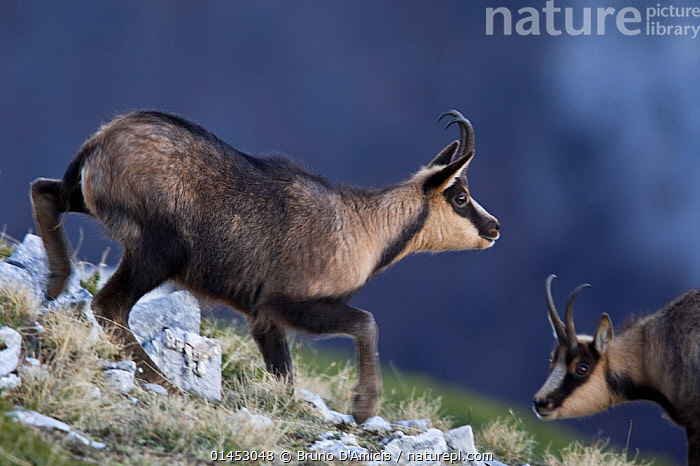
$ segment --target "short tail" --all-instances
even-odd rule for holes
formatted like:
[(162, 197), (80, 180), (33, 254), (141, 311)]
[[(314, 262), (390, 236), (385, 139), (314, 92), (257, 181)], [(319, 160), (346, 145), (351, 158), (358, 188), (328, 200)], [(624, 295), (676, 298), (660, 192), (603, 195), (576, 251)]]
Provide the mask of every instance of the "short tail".
[[(69, 164), (63, 177), (60, 192), (61, 201), (67, 212), (71, 211), (71, 200), (74, 204), (79, 198), (81, 203), (83, 198), (80, 185), (81, 181), (81, 171), (87, 159), (94, 151), (97, 146), (97, 142), (93, 139), (89, 139), (82, 147), (78, 153)], [(83, 206), (72, 206), (80, 211)]]

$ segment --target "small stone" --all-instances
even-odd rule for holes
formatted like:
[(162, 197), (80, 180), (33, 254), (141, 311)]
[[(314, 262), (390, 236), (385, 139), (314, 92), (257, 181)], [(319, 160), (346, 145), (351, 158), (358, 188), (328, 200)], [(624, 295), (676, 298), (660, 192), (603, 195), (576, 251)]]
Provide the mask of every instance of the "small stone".
[(1, 328), (0, 329), (0, 377), (5, 376), (15, 371), (19, 363), (19, 358), (21, 351), (21, 345), (22, 339), (20, 334), (15, 330), (6, 326)]
[[(478, 452), (474, 442), (473, 431), (470, 425), (466, 425), (450, 430), (445, 434), (445, 438), (447, 445), (452, 451), (462, 451), (465, 455), (470, 454), (477, 454)], [(469, 464), (476, 466), (484, 466), (484, 463), (480, 461), (473, 461)]]
[(340, 413), (336, 411), (328, 409), (331, 417), (331, 421), (335, 424), (354, 424), (355, 420), (354, 416), (347, 414)]
[(66, 423), (30, 410), (25, 410), (21, 408), (17, 408), (13, 411), (5, 413), (7, 416), (23, 424), (51, 430), (56, 430), (65, 433), (72, 441), (81, 443), (96, 449), (102, 449), (107, 446), (103, 443), (90, 440), (72, 429)]
[(136, 372), (137, 367), (136, 363), (130, 360), (123, 360), (118, 362), (104, 361), (102, 364), (103, 369), (107, 370), (110, 369), (115, 369), (124, 371), (129, 372), (133, 374)]
[(33, 358), (25, 358), (29, 364), (23, 364), (18, 367), (18, 372), (21, 377), (25, 377), (32, 378), (41, 382), (45, 381), (49, 375), (48, 370), (43, 366), (40, 363), (37, 359)]
[(354, 423), (355, 421), (353, 416), (340, 413), (334, 410), (330, 410), (321, 396), (306, 389), (299, 389), (297, 392), (301, 400), (306, 401), (314, 405), (319, 415), (326, 421), (338, 424), (346, 423), (347, 424)]
[(128, 394), (134, 387), (134, 373), (118, 369), (106, 369), (104, 373), (105, 380), (112, 386), (116, 388), (121, 394)]
[(146, 383), (145, 385), (144, 383), (144, 388), (148, 390), (157, 394), (164, 395), (168, 395), (168, 393), (166, 389), (160, 385), (158, 384), (150, 383)]
[(21, 382), (21, 378), (15, 374), (11, 374), (13, 373), (7, 375), (0, 378), (0, 392), (12, 390), (20, 386)]
[(368, 450), (360, 446), (357, 442), (357, 440), (353, 434), (340, 433), (340, 439), (331, 439), (316, 441), (309, 449), (316, 452), (333, 454), (336, 458), (342, 453), (368, 453)]
[(84, 436), (74, 431), (70, 431), (68, 434), (68, 438), (72, 440), (75, 443), (82, 443), (83, 445), (91, 447), (98, 450), (106, 448), (106, 444), (100, 442), (94, 441), (88, 439)]
[(378, 431), (376, 432), (383, 431), (391, 431), (392, 428), (389, 422), (379, 416), (373, 416), (366, 420), (362, 425), (363, 430)]
[(447, 452), (447, 445), (443, 433), (437, 429), (430, 429), (421, 434), (413, 436), (401, 436), (391, 441), (386, 445), (385, 450), (391, 454), (393, 458), (399, 458), (399, 453), (403, 452), (401, 456), (401, 462), (406, 462), (408, 457), (407, 453), (424, 453), (439, 454)]
[(269, 418), (265, 416), (261, 415), (252, 414), (244, 406), (238, 411), (237, 415), (240, 419), (244, 419), (249, 422), (258, 426), (259, 427), (270, 427), (274, 425), (273, 421)]
[(473, 432), (471, 426), (465, 425), (448, 431), (445, 435), (445, 437), (448, 447), (454, 450), (459, 450), (465, 453), (477, 453), (477, 451), (474, 442)]
[(391, 422), (392, 425), (396, 427), (401, 427), (418, 431), (427, 431), (430, 427), (430, 423), (429, 419), (419, 419), (417, 420), (403, 420)]

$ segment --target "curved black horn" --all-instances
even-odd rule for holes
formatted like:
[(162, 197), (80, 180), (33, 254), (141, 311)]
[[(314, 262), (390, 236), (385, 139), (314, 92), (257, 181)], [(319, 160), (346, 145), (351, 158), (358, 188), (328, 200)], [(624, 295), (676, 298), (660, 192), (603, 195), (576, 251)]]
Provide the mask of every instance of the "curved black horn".
[(566, 332), (567, 338), (571, 346), (576, 346), (577, 342), (573, 319), (573, 308), (574, 302), (577, 296), (580, 291), (586, 288), (590, 288), (592, 286), (589, 284), (582, 284), (577, 287), (572, 293), (566, 305), (565, 312)]
[(546, 278), (546, 294), (549, 313), (549, 318), (560, 344), (567, 344), (567, 338), (565, 328), (563, 323), (559, 317), (555, 307), (551, 292), (551, 284), (556, 275), (552, 274)]
[(460, 127), (460, 146), (451, 161), (457, 160), (474, 149), (474, 130), (469, 120), (464, 117), (461, 113), (453, 109), (451, 109), (446, 111), (439, 117), (438, 122), (448, 115), (454, 117), (446, 126), (445, 129), (449, 128), (453, 123), (458, 123)]

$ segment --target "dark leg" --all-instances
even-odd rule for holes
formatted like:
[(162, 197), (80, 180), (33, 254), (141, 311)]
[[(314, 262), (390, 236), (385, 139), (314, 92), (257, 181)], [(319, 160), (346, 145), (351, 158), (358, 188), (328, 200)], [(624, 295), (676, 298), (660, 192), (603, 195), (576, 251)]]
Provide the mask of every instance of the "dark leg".
[(286, 378), (290, 386), (293, 382), (293, 377), (292, 362), (285, 331), (283, 327), (273, 322), (257, 323), (251, 323), (251, 332), (253, 337), (259, 348), (265, 362), (267, 371), (280, 378)]
[(168, 278), (167, 274), (157, 269), (159, 263), (157, 258), (149, 257), (139, 257), (139, 261), (135, 260), (136, 255), (130, 251), (124, 251), (122, 259), (117, 270), (93, 299), (93, 308), (100, 323), (108, 332), (112, 333), (119, 342), (125, 344), (125, 353), (135, 361), (139, 370), (138, 375), (148, 381), (154, 383), (158, 383), (171, 390), (173, 386), (169, 384), (148, 355), (137, 341), (128, 326), (128, 319), (132, 306), (146, 293), (160, 284)]
[(686, 428), (688, 446), (687, 465), (700, 465), (700, 431), (695, 430), (691, 428)]
[(373, 317), (369, 312), (354, 308), (341, 301), (335, 300), (318, 300), (301, 303), (288, 302), (284, 303), (277, 302), (274, 307), (274, 317), (292, 327), (315, 334), (344, 334), (355, 338), (359, 380), (356, 386), (353, 407), (353, 415), (358, 423), (363, 422), (375, 413), (378, 400), (381, 389), (381, 375), (377, 348), (378, 338), (378, 330)]
[(70, 247), (63, 228), (59, 219), (60, 215), (65, 212), (67, 208), (61, 200), (60, 195), (61, 181), (40, 178), (31, 183), (31, 197), (34, 215), (46, 252), (48, 261), (49, 275), (47, 287), (47, 297), (54, 300), (63, 290), (66, 282), (71, 272), (70, 261)]

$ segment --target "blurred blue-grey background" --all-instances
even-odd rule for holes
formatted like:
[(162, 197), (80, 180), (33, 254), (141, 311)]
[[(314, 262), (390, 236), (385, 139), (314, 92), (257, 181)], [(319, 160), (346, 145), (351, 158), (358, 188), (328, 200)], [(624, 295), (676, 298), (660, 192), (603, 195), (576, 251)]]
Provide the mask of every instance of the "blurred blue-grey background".
[[(59, 177), (84, 139), (115, 114), (138, 108), (164, 109), (198, 122), (238, 148), (254, 153), (283, 152), (336, 182), (375, 188), (408, 178), (458, 134), (453, 127), (447, 133), (434, 120), (445, 108), (459, 108), (475, 125), (477, 155), (468, 172), (472, 195), (502, 222), (502, 237), (490, 251), (411, 256), (370, 283), (353, 302), (374, 313), (380, 329), (380, 351), (383, 361), (499, 397), (525, 410), (546, 374), (553, 338), (544, 307), (544, 278), (555, 272), (554, 297), (562, 303), (576, 284), (586, 281), (594, 286), (577, 300), (577, 330), (593, 332), (603, 310), (619, 325), (630, 314), (650, 313), (700, 281), (700, 37), (624, 36), (609, 25), (605, 36), (547, 35), (542, 14), (541, 36), (504, 35), (498, 22), (495, 35), (485, 35), (485, 8), (508, 6), (516, 22), (522, 0), (475, 1), (231, 2), (4, 2), (0, 3), (0, 222), (15, 239), (34, 229), (28, 194), (29, 181), (39, 176)], [(585, 420), (561, 421), (581, 432), (584, 441), (601, 434), (624, 446), (630, 419), (634, 422), (630, 446), (645, 453), (664, 452), (682, 462), (686, 445), (683, 431), (660, 417), (662, 409), (651, 404), (626, 405)], [(107, 261), (116, 264), (120, 252), (95, 223), (75, 214), (66, 224), (74, 246), (85, 231), (79, 257), (96, 263), (107, 246), (113, 246)], [(659, 2), (596, 2), (584, 5), (622, 8)], [(544, 1), (529, 0), (527, 5), (541, 10)], [(582, 7), (575, 7), (575, 23), (580, 25)], [(699, 25), (698, 19), (677, 22)]]

